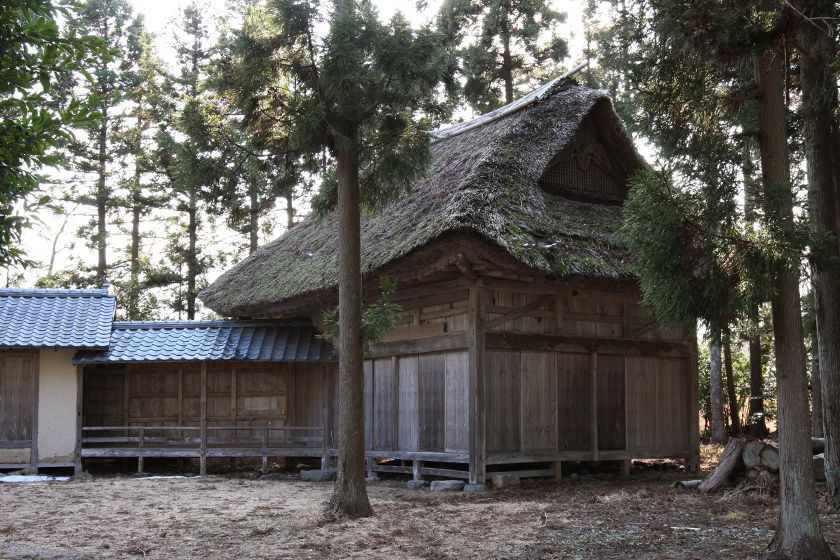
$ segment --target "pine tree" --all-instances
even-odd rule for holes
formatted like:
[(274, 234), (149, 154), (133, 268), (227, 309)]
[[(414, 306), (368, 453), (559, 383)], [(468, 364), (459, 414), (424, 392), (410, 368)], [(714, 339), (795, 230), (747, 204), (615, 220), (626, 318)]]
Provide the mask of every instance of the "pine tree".
[(292, 228), (295, 222), (294, 202), (310, 188), (305, 172), (317, 172), (312, 158), (306, 158), (290, 146), (289, 127), (284, 115), (285, 108), (275, 95), (276, 90), (287, 85), (288, 75), (282, 60), (272, 56), (275, 39), (282, 33), (264, 3), (243, 5), (242, 24), (230, 30), (219, 40), (219, 60), (209, 81), (216, 94), (218, 124), (213, 138), (218, 146), (219, 181), (213, 198), (227, 216), (229, 225), (234, 229), (248, 235), (250, 252), (257, 250), (261, 220), (282, 200), (285, 206), (285, 228)]
[(158, 191), (157, 179), (152, 163), (154, 147), (150, 142), (158, 128), (167, 102), (164, 98), (160, 73), (163, 63), (157, 56), (153, 44), (153, 38), (146, 28), (142, 16), (137, 16), (128, 28), (126, 50), (120, 70), (124, 81), (124, 103), (128, 105), (124, 127), (116, 134), (120, 151), (130, 159), (131, 173), (125, 178), (127, 194), (118, 202), (130, 215), (128, 258), (128, 277), (116, 276), (113, 281), (125, 310), (125, 317), (130, 320), (138, 320), (148, 318), (157, 305), (156, 299), (150, 292), (149, 275), (151, 264), (148, 257), (143, 251), (143, 241), (142, 220), (150, 215), (153, 209), (163, 206), (164, 202)]
[(334, 171), (329, 172), (322, 188), (320, 208), (336, 206), (338, 218), (339, 290), (339, 390), (338, 473), (331, 505), (334, 514), (356, 517), (372, 515), (364, 480), (364, 451), (362, 309), (360, 246), (360, 206), (373, 207), (393, 198), (400, 189), (407, 188), (424, 170), (430, 159), (428, 131), (436, 118), (443, 116), (445, 104), (437, 97), (437, 89), (453, 65), (448, 52), (441, 47), (441, 38), (428, 28), (415, 29), (399, 14), (383, 24), (368, 0), (336, 0), (331, 7), (326, 36), (319, 36), (320, 16), (328, 6), (321, 1), (274, 0), (267, 5), (281, 32), (274, 44), (291, 77), (274, 94), (286, 108), (293, 148), (316, 156), (326, 146), (334, 159)]
[(814, 236), (811, 259), (815, 317), (817, 366), (821, 395), (823, 428), (826, 435), (825, 467), (828, 490), (827, 502), (833, 509), (840, 509), (840, 273), (840, 250), (837, 205), (840, 194), (840, 159), (836, 154), (840, 136), (837, 119), (830, 116), (838, 114), (838, 82), (836, 44), (838, 7), (834, 1), (810, 0), (798, 3), (799, 24), (796, 43), (800, 51), (800, 85), (802, 93), (802, 110), (809, 193), (810, 222)]
[(567, 41), (557, 35), (557, 26), (565, 20), (565, 14), (555, 11), (547, 0), (446, 0), (440, 10), (438, 27), (457, 46), (464, 81), (463, 94), (468, 104), (478, 111), (484, 112), (514, 101), (517, 85), (528, 83), (533, 77), (545, 77), (546, 68), (557, 64), (568, 55)]
[[(102, 285), (108, 277), (108, 213), (112, 208), (112, 183), (117, 171), (112, 164), (115, 159), (114, 131), (120, 124), (122, 117), (119, 107), (123, 97), (123, 82), (119, 67), (121, 60), (117, 58), (100, 59), (93, 70), (94, 80), (88, 92), (98, 100), (97, 107), (100, 118), (94, 125), (86, 128), (87, 140), (75, 143), (72, 149), (74, 162), (77, 168), (82, 174), (82, 182), (94, 182), (93, 187), (81, 189), (81, 195), (71, 191), (66, 195), (71, 199), (94, 207), (96, 212), (92, 224), (91, 241), (97, 253), (96, 282)], [(131, 8), (125, 0), (87, 0), (78, 7), (77, 16), (68, 22), (69, 28), (75, 33), (100, 37), (106, 46), (120, 58), (125, 51), (129, 24), (131, 20)], [(75, 96), (83, 78), (79, 76), (65, 85), (67, 97)], [(96, 179), (89, 178), (92, 173)]]
[[(811, 464), (804, 350), (799, 292), (799, 261), (803, 247), (794, 219), (785, 86), (785, 54), (781, 48), (789, 28), (789, 11), (770, 1), (731, 3), (653, 0), (646, 6), (653, 37), (651, 49), (656, 55), (658, 79), (645, 88), (668, 107), (673, 100), (670, 88), (660, 93), (659, 85), (671, 83), (677, 92), (709, 91), (710, 108), (724, 111), (661, 111), (656, 114), (690, 117), (692, 136), (681, 137), (679, 117), (657, 132), (668, 141), (663, 145), (692, 148), (704, 164), (693, 171), (683, 165), (681, 173), (702, 183), (700, 204), (689, 204), (699, 197), (647, 172), (639, 178), (627, 206), (629, 217), (626, 229), (644, 270), (642, 282), (646, 297), (663, 315), (720, 317), (743, 313), (744, 302), (755, 302), (764, 290), (759, 288), (768, 279), (773, 322), (779, 413), (778, 417), (781, 469), (781, 509), (773, 549), (778, 555), (793, 558), (833, 558), (820, 532)], [(762, 170), (762, 238), (756, 242), (743, 230), (722, 227), (708, 218), (718, 199), (708, 196), (721, 181), (710, 181), (709, 154), (713, 154), (717, 145), (698, 143), (697, 133), (721, 128), (720, 161), (730, 167), (734, 161), (728, 140), (746, 120), (734, 118), (726, 107), (738, 107), (749, 98), (757, 109), (756, 127)], [(720, 78), (749, 65), (754, 72), (755, 85), (729, 97), (730, 104), (720, 104), (724, 84), (738, 84), (736, 80)], [(710, 261), (712, 268), (703, 267), (709, 247), (718, 247)], [(693, 65), (705, 66), (709, 72), (678, 72)], [(648, 222), (652, 239), (643, 239), (641, 226)], [(644, 202), (661, 204), (655, 212), (641, 206)], [(707, 287), (693, 284), (699, 276), (711, 282)], [(704, 269), (724, 274), (699, 275)], [(657, 111), (657, 105), (646, 105), (644, 111)], [(673, 259), (669, 264), (662, 258), (668, 255)], [(687, 303), (677, 300), (687, 295)]]
[[(207, 39), (207, 31), (199, 4), (191, 3), (182, 10), (176, 48), (180, 74), (163, 84), (174, 101), (155, 139), (155, 167), (166, 179), (173, 209), (185, 219), (174, 232), (167, 251), (180, 284), (185, 283), (186, 289), (178, 293), (173, 304), (174, 310), (179, 313), (184, 312), (187, 319), (195, 319), (200, 277), (212, 263), (211, 256), (203, 254), (198, 234), (205, 216), (203, 212), (210, 194), (211, 185), (217, 180), (217, 168), (211, 152), (214, 147), (212, 140), (212, 125), (208, 119), (208, 105), (206, 97), (206, 81), (210, 52)], [(181, 240), (186, 235), (186, 244)]]

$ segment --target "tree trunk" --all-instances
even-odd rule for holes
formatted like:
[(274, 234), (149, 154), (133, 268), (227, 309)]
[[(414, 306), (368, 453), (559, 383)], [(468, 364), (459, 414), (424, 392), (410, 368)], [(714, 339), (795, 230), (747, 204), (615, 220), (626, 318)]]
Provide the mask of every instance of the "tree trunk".
[(503, 46), (503, 62), (501, 72), (505, 85), (505, 101), (507, 105), (514, 101), (513, 78), (513, 61), (510, 48), (511, 38), (507, 20), (503, 20), (502, 25), (501, 34)]
[(143, 110), (143, 101), (141, 96), (138, 100), (137, 115), (137, 129), (138, 133), (137, 142), (134, 148), (134, 175), (131, 190), (131, 199), (132, 221), (130, 255), (130, 288), (128, 294), (128, 320), (136, 320), (140, 319), (139, 305), (140, 293), (139, 279), (140, 271), (139, 257), (140, 253), (140, 224), (142, 209), (141, 170), (140, 157), (141, 159), (143, 124), (142, 116)]
[[(750, 397), (747, 424), (747, 434), (752, 437), (763, 438), (767, 436), (769, 431), (766, 425), (764, 408), (763, 389), (764, 391), (762, 362), (763, 354), (759, 333), (751, 333), (748, 339), (750, 371)], [(758, 311), (756, 308), (755, 312), (756, 324), (758, 323)]]
[(722, 383), (721, 342), (721, 333), (719, 327), (712, 327), (710, 346), (710, 392), (711, 414), (711, 438), (713, 442), (719, 443), (723, 443), (727, 441), (722, 395), (723, 395)]
[(255, 185), (251, 185), (249, 192), (249, 254), (253, 253), (257, 250), (259, 243), (259, 209), (258, 191)]
[[(834, 509), (840, 509), (840, 271), (833, 261), (838, 258), (837, 195), (838, 187), (835, 175), (835, 154), (838, 138), (835, 121), (831, 116), (837, 113), (837, 76), (831, 65), (835, 63), (834, 41), (825, 29), (810, 22), (800, 22), (798, 42), (802, 52), (800, 68), (803, 122), (809, 193), (810, 224), (816, 238), (812, 253), (812, 277), (817, 334), (823, 422), (826, 440), (825, 461), (826, 480), (828, 489), (827, 502)], [(803, 13), (811, 17), (833, 17), (833, 2), (824, 0), (810, 0), (802, 3)]]
[(188, 235), (187, 274), (187, 292), (186, 296), (187, 310), (187, 319), (191, 320), (195, 318), (196, 296), (196, 280), (198, 272), (197, 253), (197, 194), (195, 188), (191, 188), (188, 214)]
[[(746, 427), (746, 434), (752, 437), (761, 438), (767, 437), (769, 431), (766, 425), (763, 394), (764, 389), (763, 376), (763, 352), (759, 330), (760, 324), (759, 304), (753, 304), (748, 311), (750, 320), (752, 324), (748, 337), (748, 341), (750, 372), (750, 394)], [(753, 143), (752, 138), (746, 138), (744, 145), (744, 156), (742, 162), (742, 167), (744, 179), (744, 213), (748, 228), (752, 229), (757, 219), (756, 208), (760, 187), (755, 177), (755, 167)]]
[[(821, 533), (817, 508), (813, 473), (803, 335), (799, 289), (799, 263), (792, 258), (785, 262), (775, 262), (771, 269), (773, 290), (771, 301), (774, 332), (778, 399), (778, 417), (781, 477), (779, 522), (771, 546), (774, 553), (788, 558), (817, 560), (833, 556)], [(765, 216), (786, 232), (793, 229), (793, 195), (791, 186), (785, 98), (784, 55), (777, 49), (768, 47), (753, 59), (759, 92), (758, 115)], [(764, 6), (767, 11), (775, 10), (775, 1), (765, 0)]]
[(819, 360), (818, 338), (815, 334), (812, 338), (811, 378), (812, 420), (812, 436), (820, 438), (824, 438), (824, 426), (820, 367)]
[(140, 264), (139, 260), (140, 250), (140, 223), (142, 208), (139, 190), (139, 183), (140, 177), (139, 166), (135, 165), (135, 186), (132, 193), (132, 222), (131, 237), (130, 260), (130, 289), (128, 295), (128, 316), (130, 320), (136, 320), (140, 319), (139, 303), (140, 297), (140, 283), (139, 279), (140, 271)]
[(336, 135), (336, 157), (338, 176), (339, 304), (339, 419), (337, 445), (339, 450), (336, 481), (331, 506), (334, 514), (353, 518), (373, 516), (367, 493), (364, 473), (365, 461), (364, 436), (363, 366), (362, 314), (362, 288), (360, 246), (360, 201), (358, 140), (354, 134), (349, 136)]
[(107, 276), (107, 203), (108, 198), (107, 187), (107, 145), (108, 115), (107, 108), (103, 103), (101, 108), (102, 118), (98, 133), (98, 159), (97, 166), (98, 176), (96, 197), (97, 213), (97, 232), (96, 243), (98, 255), (97, 272), (97, 281), (100, 286), (106, 282)]
[(731, 338), (728, 328), (723, 342), (724, 362), (726, 374), (727, 394), (729, 405), (730, 429), (730, 434), (734, 437), (740, 437), (741, 431), (739, 412), (731, 352)]
[(286, 205), (287, 230), (294, 227), (294, 220), (295, 210), (293, 204), (293, 193), (290, 188), (290, 191), (285, 195)]

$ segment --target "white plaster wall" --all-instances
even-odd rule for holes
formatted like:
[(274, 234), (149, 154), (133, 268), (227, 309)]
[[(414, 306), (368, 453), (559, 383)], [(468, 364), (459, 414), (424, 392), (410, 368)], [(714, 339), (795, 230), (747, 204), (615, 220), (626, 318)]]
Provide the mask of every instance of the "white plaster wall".
[(39, 399), (38, 422), (38, 448), (39, 462), (60, 462), (73, 461), (75, 452), (77, 394), (77, 369), (71, 362), (76, 350), (41, 349), (39, 357)]

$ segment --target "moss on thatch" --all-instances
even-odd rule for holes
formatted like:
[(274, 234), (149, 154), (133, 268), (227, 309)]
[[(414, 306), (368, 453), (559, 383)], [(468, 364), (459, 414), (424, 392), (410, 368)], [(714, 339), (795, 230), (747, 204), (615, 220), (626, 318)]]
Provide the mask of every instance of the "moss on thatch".
[[(598, 119), (598, 126), (612, 134), (610, 150), (628, 173), (642, 164), (623, 132), (605, 93), (573, 85), (564, 85), (526, 107), (477, 127), (440, 139), (433, 144), (433, 161), (425, 177), (403, 196), (378, 212), (362, 217), (362, 251), (363, 273), (370, 273), (454, 230), (474, 231), (526, 265), (553, 277), (584, 276), (615, 279), (632, 279), (626, 248), (615, 232), (621, 222), (621, 207), (576, 201), (548, 194), (537, 184), (552, 158), (569, 146), (582, 122), (589, 116)], [(307, 220), (240, 262), (199, 295), (208, 307), (224, 315), (240, 315), (332, 287), (337, 284), (336, 218), (335, 214)]]

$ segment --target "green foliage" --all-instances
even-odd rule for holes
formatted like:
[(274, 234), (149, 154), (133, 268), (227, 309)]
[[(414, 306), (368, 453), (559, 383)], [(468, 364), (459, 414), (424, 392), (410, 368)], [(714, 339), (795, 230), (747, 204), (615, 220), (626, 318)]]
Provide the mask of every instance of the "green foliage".
[(98, 38), (59, 29), (58, 18), (72, 19), (77, 16), (77, 5), (69, 0), (6, 0), (0, 12), (0, 266), (29, 263), (19, 245), (22, 230), (30, 224), (27, 215), (48, 202), (48, 197), (39, 193), (42, 176), (38, 174), (42, 168), (61, 166), (62, 162), (55, 150), (73, 139), (72, 129), (96, 122), (98, 116), (88, 98), (65, 99), (55, 93), (55, 85), (77, 72), (83, 73), (90, 79), (89, 69), (100, 61), (108, 58), (103, 42)]
[[(325, 147), (334, 155), (338, 143), (344, 141), (354, 144), (359, 153), (360, 182), (363, 202), (366, 206), (379, 206), (409, 187), (423, 173), (430, 160), (429, 131), (450, 112), (449, 101), (440, 87), (453, 92), (454, 57), (443, 45), (442, 35), (427, 26), (416, 29), (399, 13), (382, 23), (369, 0), (337, 2), (329, 17), (329, 32), (324, 36), (318, 35), (324, 24), (323, 14), (327, 3), (313, 0), (272, 0), (262, 3), (261, 22), (274, 34), (270, 49), (264, 49), (264, 55), (274, 57), (285, 71), (272, 88), (270, 102), (280, 109), (290, 149), (312, 156), (320, 155)], [(326, 187), (317, 206), (325, 210), (334, 207), (334, 198)]]
[(441, 8), (437, 26), (456, 47), (464, 80), (463, 93), (466, 102), (479, 112), (486, 112), (510, 101), (516, 86), (523, 85), (532, 90), (531, 79), (550, 76), (557, 64), (568, 55), (567, 41), (557, 35), (557, 26), (565, 20), (565, 14), (554, 10), (546, 0), (446, 0)]
[[(370, 357), (370, 345), (378, 341), (383, 334), (395, 328), (397, 316), (403, 310), (400, 305), (388, 300), (396, 292), (396, 282), (389, 277), (383, 276), (380, 280), (380, 295), (376, 302), (372, 303), (363, 310), (362, 317), (362, 336), (365, 357)], [(317, 337), (330, 342), (339, 352), (339, 325), (338, 308), (324, 311), (323, 316), (324, 333)]]

